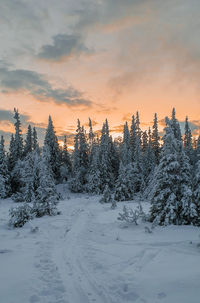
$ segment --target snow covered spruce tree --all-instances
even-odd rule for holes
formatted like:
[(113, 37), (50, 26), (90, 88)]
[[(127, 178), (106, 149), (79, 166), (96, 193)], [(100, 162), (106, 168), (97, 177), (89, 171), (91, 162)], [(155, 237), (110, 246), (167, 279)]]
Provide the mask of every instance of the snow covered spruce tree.
[(73, 165), (73, 177), (70, 181), (69, 186), (72, 192), (81, 192), (85, 191), (86, 187), (87, 180), (88, 162), (88, 146), (85, 132), (84, 127), (80, 125), (80, 121), (78, 118), (78, 123), (76, 132), (77, 132), (76, 136), (75, 137), (74, 142)]
[(39, 182), (38, 187), (35, 192), (35, 198), (33, 204), (33, 211), (36, 217), (41, 217), (45, 215), (50, 215), (50, 216), (58, 214), (57, 208), (56, 206), (58, 202), (59, 198), (59, 196), (57, 193), (51, 165), (51, 156), (49, 151), (48, 146), (44, 146), (41, 159), (39, 163), (39, 171), (38, 180)]
[(69, 180), (70, 176), (71, 178), (72, 169), (72, 165), (70, 157), (67, 146), (67, 139), (65, 135), (64, 139), (64, 143), (62, 151), (61, 167), (60, 169), (61, 179), (64, 180)]
[(159, 164), (160, 156), (160, 138), (158, 130), (158, 124), (157, 115), (155, 112), (153, 127), (152, 135), (151, 139), (152, 143), (152, 147), (154, 152), (156, 164)]
[(9, 152), (8, 162), (8, 166), (10, 171), (11, 181), (11, 189), (14, 193), (18, 191), (21, 185), (19, 182), (19, 169), (15, 166), (21, 167), (22, 165), (21, 160), (22, 162), (23, 156), (23, 141), (22, 134), (20, 117), (19, 113), (17, 109), (14, 109), (14, 116), (15, 122), (14, 124), (15, 128), (15, 132), (14, 136), (11, 136), (10, 148)]
[(8, 169), (6, 156), (4, 146), (4, 140), (3, 136), (1, 136), (0, 147), (0, 198), (7, 198), (10, 194), (11, 193), (10, 182), (9, 172)]
[(197, 162), (195, 164), (194, 176), (193, 189), (193, 199), (195, 206), (196, 204), (197, 217), (195, 221), (195, 224), (199, 226), (200, 226), (200, 142), (200, 138), (199, 136), (198, 143), (199, 145), (197, 145), (197, 156), (196, 154)]
[(98, 139), (94, 139), (92, 145), (90, 154), (89, 159), (89, 167), (87, 177), (87, 191), (91, 193), (98, 194), (102, 193), (101, 192), (101, 174), (99, 158), (99, 146)]
[(32, 129), (30, 124), (28, 127), (28, 128), (25, 141), (24, 148), (24, 152), (23, 154), (25, 158), (27, 154), (31, 152), (32, 152), (33, 148), (32, 139)]
[(46, 132), (44, 143), (44, 146), (48, 147), (48, 148), (50, 155), (50, 162), (51, 168), (53, 172), (53, 177), (54, 175), (55, 180), (59, 181), (60, 177), (61, 156), (61, 153), (58, 142), (58, 139), (55, 132), (51, 116), (49, 116), (48, 126)]
[(123, 139), (123, 141), (121, 151), (121, 159), (118, 177), (115, 186), (114, 199), (117, 201), (122, 201), (131, 200), (133, 197), (134, 188), (133, 183), (133, 178), (132, 174), (133, 170), (131, 153), (130, 142), (130, 136), (127, 121), (124, 126)]
[(163, 145), (160, 162), (155, 179), (155, 183), (154, 190), (151, 202), (150, 217), (150, 221), (160, 225), (176, 224), (176, 225), (192, 223), (195, 219), (196, 213), (194, 205), (191, 198), (191, 184), (189, 181), (189, 175), (190, 171), (188, 165), (188, 161), (181, 146), (179, 127), (178, 122), (173, 114), (171, 122), (167, 117), (166, 120), (166, 125), (165, 131), (166, 133), (163, 138), (164, 143)]
[(107, 185), (111, 188), (113, 188), (114, 184), (114, 178), (115, 180), (114, 174), (114, 170), (112, 160), (113, 160), (112, 147), (112, 139), (109, 135), (109, 128), (107, 118), (104, 123), (102, 128), (100, 141), (99, 154), (100, 167), (101, 181), (101, 192), (104, 192), (105, 186)]
[(190, 164), (193, 165), (194, 163), (194, 151), (192, 145), (192, 133), (189, 125), (188, 118), (189, 117), (186, 117), (185, 122), (185, 127), (184, 144), (184, 149), (186, 154), (189, 158), (190, 160)]

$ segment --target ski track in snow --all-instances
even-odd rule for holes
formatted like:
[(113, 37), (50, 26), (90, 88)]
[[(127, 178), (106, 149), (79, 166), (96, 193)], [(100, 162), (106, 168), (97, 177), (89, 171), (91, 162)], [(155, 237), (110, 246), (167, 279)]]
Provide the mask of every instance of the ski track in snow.
[[(144, 226), (129, 226), (116, 220), (118, 212), (123, 208), (124, 203), (120, 203), (117, 210), (110, 210), (110, 205), (102, 205), (98, 203), (99, 197), (92, 197), (72, 195), (72, 199), (61, 201), (59, 207), (63, 213), (59, 216), (36, 219), (17, 230), (6, 230), (6, 215), (7, 209), (2, 208), (2, 201), (0, 206), (3, 210), (0, 219), (0, 236), (1, 242), (9, 237), (14, 243), (8, 241), (6, 246), (0, 247), (0, 257), (5, 257), (8, 263), (17, 251), (19, 257), (23, 252), (27, 259), (21, 263), (25, 266), (29, 266), (29, 271), (24, 274), (24, 280), (20, 280), (18, 285), (19, 289), (18, 298), (14, 295), (5, 297), (6, 292), (4, 290), (4, 300), (1, 299), (1, 282), (0, 286), (0, 302), (5, 303), (131, 303), (178, 303), (197, 303), (200, 293), (198, 286), (200, 278), (200, 251), (190, 240), (198, 239), (198, 229), (194, 228), (193, 233), (190, 232), (190, 227), (178, 227), (174, 232), (173, 228), (160, 228), (151, 234), (145, 234)], [(193, 263), (193, 258), (198, 261), (194, 274), (189, 268)], [(168, 276), (167, 271), (169, 267), (173, 270), (173, 266), (178, 266), (175, 273)], [(38, 232), (30, 233), (31, 227), (39, 227)], [(184, 261), (188, 261), (188, 267), (185, 271), (182, 267)], [(196, 294), (194, 298), (190, 297), (196, 290)], [(183, 228), (182, 234), (178, 231)], [(2, 278), (0, 272), (0, 283)], [(11, 269), (10, 278), (12, 273)]]

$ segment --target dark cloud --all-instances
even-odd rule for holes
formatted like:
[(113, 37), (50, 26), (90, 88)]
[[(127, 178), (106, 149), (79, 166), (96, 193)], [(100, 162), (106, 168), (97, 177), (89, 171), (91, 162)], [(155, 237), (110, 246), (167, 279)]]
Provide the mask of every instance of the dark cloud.
[[(0, 121), (6, 121), (13, 122), (14, 120), (13, 115), (14, 117), (14, 111), (7, 110), (1, 109), (0, 110)], [(21, 119), (22, 123), (25, 122), (27, 122), (28, 121), (30, 117), (27, 115), (20, 114)]]
[(85, 46), (80, 35), (75, 34), (73, 35), (63, 34), (59, 34), (53, 37), (53, 43), (51, 44), (42, 46), (42, 47), (38, 55), (39, 58), (45, 59), (53, 61), (57, 61), (63, 58), (72, 56), (73, 55), (79, 55), (82, 53), (86, 53), (86, 54), (90, 53), (89, 49)]
[(18, 70), (10, 70), (3, 66), (0, 70), (0, 85), (2, 89), (2, 93), (5, 93), (25, 90), (31, 95), (35, 97), (38, 100), (42, 102), (52, 101), (57, 104), (64, 104), (70, 106), (78, 106), (82, 105), (83, 106), (88, 107), (92, 105), (91, 101), (83, 97), (83, 93), (69, 86), (67, 89), (57, 89), (53, 88), (51, 84), (46, 80), (44, 76), (34, 71), (17, 69)]

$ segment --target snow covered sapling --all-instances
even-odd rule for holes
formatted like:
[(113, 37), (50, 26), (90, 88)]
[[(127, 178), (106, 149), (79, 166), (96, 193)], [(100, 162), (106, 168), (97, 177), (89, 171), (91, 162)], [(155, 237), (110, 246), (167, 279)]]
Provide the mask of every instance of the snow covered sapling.
[(127, 222), (128, 223), (135, 223), (135, 225), (138, 225), (138, 222), (137, 221), (139, 217), (138, 210), (134, 210), (126, 206), (124, 206), (123, 209), (123, 213), (119, 213), (119, 215), (118, 220)]
[(117, 206), (117, 201), (113, 199), (112, 201), (111, 208), (111, 209), (115, 209)]
[(103, 194), (103, 196), (100, 200), (99, 202), (102, 203), (108, 203), (112, 201), (112, 198), (111, 191), (108, 185), (106, 184)]
[(141, 219), (143, 223), (144, 222), (147, 220), (147, 217), (143, 210), (142, 205), (139, 203), (136, 209), (134, 210), (126, 206), (123, 207), (123, 213), (119, 213), (119, 215), (118, 220), (125, 221), (128, 223), (135, 223), (135, 225), (138, 225), (138, 219)]
[(9, 212), (10, 217), (9, 224), (12, 227), (22, 227), (25, 223), (34, 218), (34, 216), (33, 209), (26, 203), (21, 206), (19, 206), (15, 208), (11, 208)]

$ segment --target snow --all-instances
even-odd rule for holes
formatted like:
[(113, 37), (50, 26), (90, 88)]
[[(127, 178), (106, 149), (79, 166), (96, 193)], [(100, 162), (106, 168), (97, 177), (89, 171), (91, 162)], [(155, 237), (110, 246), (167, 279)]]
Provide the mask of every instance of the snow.
[[(5, 303), (93, 303), (127, 303), (131, 302), (142, 303), (195, 303), (199, 302), (200, 292), (199, 284), (200, 278), (200, 249), (199, 228), (191, 226), (178, 226), (156, 227), (152, 233), (145, 233), (145, 226), (151, 227), (149, 223), (141, 223), (137, 226), (117, 221), (118, 213), (122, 211), (124, 204), (130, 207), (137, 208), (137, 201), (119, 202), (114, 210), (110, 209), (111, 204), (99, 204), (99, 196), (92, 196), (66, 193), (66, 198), (59, 203), (58, 207), (62, 214), (57, 216), (35, 219), (25, 224), (24, 228), (10, 229), (7, 224), (8, 220), (8, 211), (11, 206), (17, 205), (9, 199), (0, 201), (0, 302)], [(149, 209), (149, 202), (142, 202), (145, 211)]]

